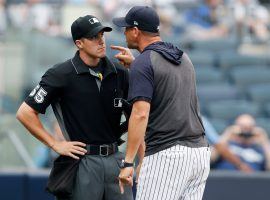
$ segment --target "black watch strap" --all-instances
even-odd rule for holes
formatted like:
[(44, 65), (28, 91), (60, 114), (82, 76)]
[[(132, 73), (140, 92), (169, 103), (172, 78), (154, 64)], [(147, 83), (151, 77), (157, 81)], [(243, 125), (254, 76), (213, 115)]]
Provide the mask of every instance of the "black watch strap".
[(133, 163), (129, 163), (127, 162), (123, 159), (121, 163), (121, 168), (132, 167), (135, 165)]

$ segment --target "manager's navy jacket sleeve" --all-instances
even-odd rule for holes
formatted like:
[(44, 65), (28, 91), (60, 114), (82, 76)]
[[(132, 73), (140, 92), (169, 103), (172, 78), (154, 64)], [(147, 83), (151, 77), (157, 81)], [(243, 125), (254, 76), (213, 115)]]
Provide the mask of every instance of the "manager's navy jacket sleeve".
[(153, 94), (154, 88), (154, 74), (150, 59), (150, 51), (146, 51), (135, 59), (130, 68), (129, 79), (129, 91), (128, 100), (132, 103), (136, 102), (134, 101), (142, 100), (146, 101), (151, 102)]
[(59, 76), (55, 71), (55, 70), (51, 68), (42, 76), (40, 83), (36, 86), (25, 100), (25, 104), (26, 103), (35, 110), (40, 113), (44, 114), (48, 106), (52, 103), (54, 99), (58, 98), (60, 90), (60, 89), (63, 85), (63, 77)]

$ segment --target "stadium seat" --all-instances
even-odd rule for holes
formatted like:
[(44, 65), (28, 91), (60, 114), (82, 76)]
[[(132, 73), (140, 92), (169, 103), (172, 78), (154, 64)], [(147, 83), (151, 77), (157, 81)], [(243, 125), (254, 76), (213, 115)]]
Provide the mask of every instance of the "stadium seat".
[[(172, 43), (178, 47), (180, 47), (181, 46), (182, 48), (181, 37), (180, 33), (176, 34), (173, 34), (169, 36), (167, 35), (161, 35), (162, 39), (164, 42), (168, 42)], [(183, 31), (183, 27), (182, 29), (180, 22), (178, 25), (177, 22), (175, 23), (179, 26), (177, 27), (175, 26), (176, 29), (179, 29), (180, 32)]]
[(196, 73), (196, 77), (197, 83), (198, 85), (202, 83), (202, 84), (209, 83), (217, 83), (223, 80), (223, 76), (222, 72), (218, 70), (219, 69), (212, 67), (202, 66), (200, 67), (196, 67), (195, 71)]
[(256, 67), (251, 68), (247, 67), (247, 68), (242, 67), (240, 68), (234, 68), (231, 72), (231, 77), (232, 79), (239, 88), (244, 89), (253, 84), (264, 83), (270, 83), (270, 68), (261, 68), (259, 69)]
[(264, 107), (264, 109), (268, 117), (270, 117), (270, 103), (267, 103)]
[(203, 65), (212, 66), (214, 66), (215, 63), (214, 56), (212, 53), (204, 51), (191, 51), (193, 52), (189, 52), (188, 54), (192, 62), (195, 67)]
[(232, 39), (228, 38), (229, 39), (223, 39), (205, 40), (198, 41), (200, 40), (198, 40), (191, 42), (191, 48), (196, 51), (196, 50), (201, 51), (205, 51), (207, 48), (207, 51), (215, 52), (220, 51), (229, 50), (227, 49), (233, 50), (231, 49), (236, 49), (237, 45), (236, 41)]
[(261, 127), (265, 129), (269, 137), (270, 137), (270, 118), (257, 118), (256, 121), (257, 126)]
[(228, 123), (226, 120), (214, 118), (215, 119), (209, 119), (209, 120), (212, 124), (218, 133), (220, 136), (226, 128), (226, 126), (227, 128), (229, 124)]
[(202, 104), (205, 103), (219, 100), (238, 99), (239, 97), (239, 93), (237, 88), (232, 85), (231, 85), (226, 82), (219, 82), (221, 83), (207, 84), (201, 84), (197, 86), (197, 90), (199, 98)]
[(216, 118), (233, 121), (238, 115), (246, 113), (250, 114), (255, 117), (257, 117), (261, 116), (260, 110), (260, 106), (254, 102), (250, 102), (245, 100), (220, 100), (222, 101), (217, 101), (209, 103), (207, 107), (208, 111), (209, 114), (211, 118)]
[(266, 84), (258, 84), (250, 86), (247, 91), (249, 97), (254, 101), (262, 103), (270, 102), (270, 83)]
[(239, 65), (231, 66), (231, 67), (228, 72), (236, 70), (237, 71), (254, 69), (261, 70), (269, 69), (270, 68), (266, 65), (262, 65), (256, 64), (258, 65)]
[(267, 60), (268, 59), (257, 56), (258, 57), (253, 56), (243, 55), (237, 54), (233, 52), (225, 54), (220, 54), (219, 57), (219, 66), (225, 71), (231, 70), (229, 69), (234, 66), (239, 66), (260, 65), (267, 65)]

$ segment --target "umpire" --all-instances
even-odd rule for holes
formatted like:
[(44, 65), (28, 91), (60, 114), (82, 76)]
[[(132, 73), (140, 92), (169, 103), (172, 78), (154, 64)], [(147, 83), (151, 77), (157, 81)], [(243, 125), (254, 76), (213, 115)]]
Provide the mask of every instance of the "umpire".
[[(112, 28), (103, 26), (97, 18), (91, 15), (87, 15), (74, 21), (71, 27), (72, 37), (75, 44), (78, 49), (74, 57), (49, 69), (42, 77), (40, 82), (29, 95), (22, 104), (17, 113), (17, 118), (29, 131), (32, 135), (61, 155), (80, 160), (76, 178), (72, 190), (72, 196), (64, 199), (75, 200), (132, 200), (132, 190), (128, 187), (124, 195), (120, 194), (117, 177), (120, 171), (121, 160), (125, 157), (122, 153), (118, 152), (118, 144), (121, 134), (120, 118), (123, 110), (121, 100), (121, 98), (126, 98), (128, 90), (128, 78), (127, 70), (116, 63), (112, 63), (105, 55), (106, 49), (104, 32), (110, 32)], [(52, 105), (56, 117), (66, 140), (61, 142), (54, 139), (49, 132), (45, 130), (39, 118), (39, 113), (44, 114), (49, 105)]]

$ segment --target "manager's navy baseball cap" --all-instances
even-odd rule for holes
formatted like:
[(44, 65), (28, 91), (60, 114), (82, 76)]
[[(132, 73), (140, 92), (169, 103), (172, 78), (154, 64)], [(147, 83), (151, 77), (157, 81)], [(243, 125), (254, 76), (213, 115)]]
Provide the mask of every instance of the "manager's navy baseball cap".
[(156, 33), (159, 32), (159, 26), (160, 22), (159, 17), (157, 13), (152, 7), (146, 6), (133, 6), (128, 12), (125, 17), (115, 18), (114, 17), (113, 22), (116, 26), (123, 27), (132, 27), (136, 26), (140, 30)]
[(94, 16), (90, 15), (85, 15), (87, 16), (80, 17), (73, 22), (71, 26), (71, 30), (72, 36), (74, 42), (79, 39), (83, 38), (90, 38), (95, 36), (101, 31), (109, 32), (113, 30), (112, 29), (111, 27), (103, 26), (99, 20)]

